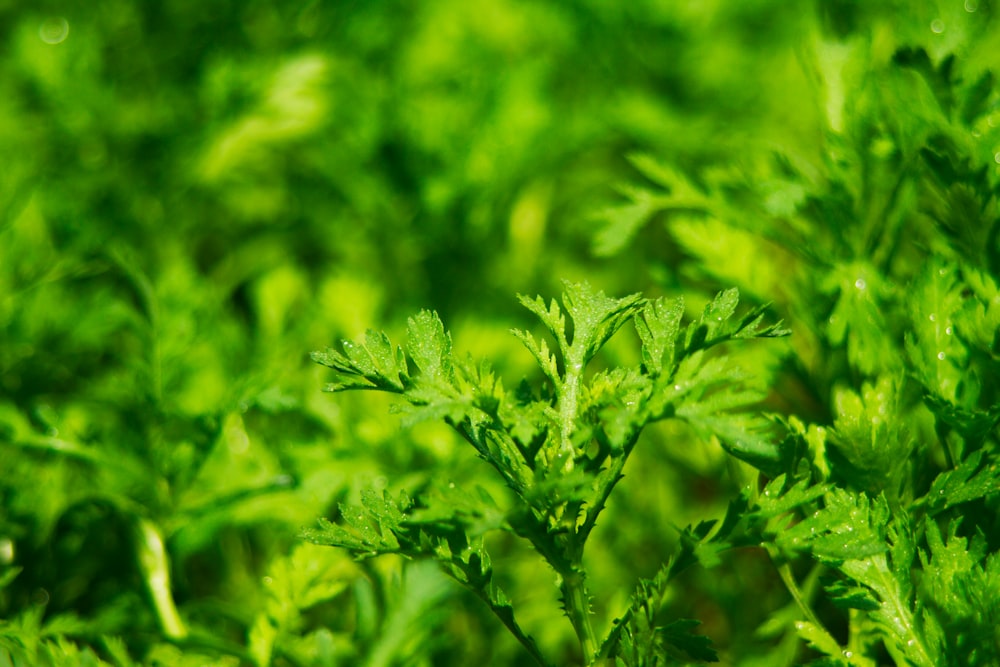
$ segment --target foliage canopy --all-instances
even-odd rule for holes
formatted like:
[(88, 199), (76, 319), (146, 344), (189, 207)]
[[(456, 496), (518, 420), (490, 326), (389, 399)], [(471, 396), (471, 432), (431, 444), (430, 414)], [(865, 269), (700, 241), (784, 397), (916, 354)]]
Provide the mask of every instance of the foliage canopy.
[(1000, 366), (1000, 24), (986, 0), (777, 3), (582, 2), (200, 2), (0, 3), (0, 458), (0, 665), (235, 666), (538, 664), (1000, 665)]

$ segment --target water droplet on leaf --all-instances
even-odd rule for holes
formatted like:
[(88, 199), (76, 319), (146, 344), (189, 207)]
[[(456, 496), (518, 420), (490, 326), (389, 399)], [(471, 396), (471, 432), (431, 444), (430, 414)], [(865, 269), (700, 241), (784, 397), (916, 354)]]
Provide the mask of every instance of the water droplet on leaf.
[(69, 29), (69, 23), (65, 18), (59, 17), (54, 17), (48, 19), (42, 23), (39, 29), (39, 36), (41, 40), (47, 44), (54, 45), (61, 43), (68, 37)]

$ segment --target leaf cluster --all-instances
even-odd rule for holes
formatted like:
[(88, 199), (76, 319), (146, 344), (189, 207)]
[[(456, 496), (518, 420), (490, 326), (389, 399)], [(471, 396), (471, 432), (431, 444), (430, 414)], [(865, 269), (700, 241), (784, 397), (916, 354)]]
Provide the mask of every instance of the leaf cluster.
[[(446, 572), (482, 597), (538, 661), (542, 661), (536, 646), (514, 623), (510, 604), (494, 582), (480, 536), (488, 530), (502, 529), (525, 538), (559, 575), (564, 608), (580, 638), (587, 662), (597, 659), (582, 562), (584, 546), (608, 500), (641, 433), (648, 424), (671, 418), (685, 420), (700, 432), (718, 437), (733, 455), (775, 470), (783, 464), (781, 449), (768, 441), (768, 421), (742, 412), (764, 396), (751, 378), (714, 349), (730, 341), (788, 335), (780, 323), (764, 325), (764, 306), (737, 317), (738, 291), (726, 290), (707, 303), (698, 317), (682, 326), (684, 299), (611, 298), (585, 284), (568, 284), (561, 302), (521, 297), (521, 303), (539, 319), (553, 344), (522, 329), (513, 332), (536, 360), (544, 384), (536, 390), (526, 382), (509, 394), (487, 364), (453, 355), (451, 337), (436, 314), (424, 311), (409, 320), (406, 345), (394, 346), (384, 334), (370, 331), (361, 342), (345, 342), (341, 349), (315, 353), (313, 359), (336, 372), (328, 391), (378, 390), (402, 396), (406, 421), (440, 419), (456, 430), (499, 475), (514, 495), (512, 506), (502, 511), (484, 491), (460, 493), (453, 482), (415, 500), (367, 492), (360, 507), (341, 507), (342, 526), (325, 521), (305, 535), (315, 543), (343, 547), (359, 557), (394, 553), (413, 558), (434, 558)], [(641, 343), (641, 363), (635, 367), (587, 372), (598, 351), (628, 322), (633, 322)], [(684, 635), (684, 624), (657, 629), (658, 636)], [(614, 642), (604, 653), (620, 650)]]

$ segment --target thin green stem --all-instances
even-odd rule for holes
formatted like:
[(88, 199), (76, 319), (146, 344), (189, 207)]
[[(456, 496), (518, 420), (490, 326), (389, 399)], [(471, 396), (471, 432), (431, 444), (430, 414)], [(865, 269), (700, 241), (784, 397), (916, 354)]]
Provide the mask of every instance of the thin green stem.
[(575, 348), (571, 348), (565, 358), (565, 374), (564, 381), (559, 390), (557, 410), (558, 410), (560, 431), (559, 456), (563, 458), (563, 472), (568, 472), (572, 470), (575, 464), (575, 452), (572, 442), (572, 438), (577, 418), (579, 389), (584, 365), (581, 352), (577, 352)]
[(577, 635), (582, 649), (585, 665), (590, 665), (597, 657), (599, 646), (592, 626), (589, 597), (586, 589), (584, 572), (580, 563), (575, 563), (571, 570), (563, 575), (560, 588), (566, 611)]
[(775, 552), (769, 546), (768, 551), (769, 555), (779, 575), (796, 604), (807, 620), (819, 631), (823, 633), (831, 644), (839, 645), (839, 642), (832, 636), (812, 610), (809, 604), (803, 595), (795, 579), (790, 566), (788, 563), (778, 564)]
[(146, 518), (137, 518), (135, 524), (138, 561), (143, 578), (150, 593), (156, 614), (165, 635), (172, 640), (184, 639), (189, 632), (180, 616), (173, 598), (170, 582), (169, 561), (159, 527)]

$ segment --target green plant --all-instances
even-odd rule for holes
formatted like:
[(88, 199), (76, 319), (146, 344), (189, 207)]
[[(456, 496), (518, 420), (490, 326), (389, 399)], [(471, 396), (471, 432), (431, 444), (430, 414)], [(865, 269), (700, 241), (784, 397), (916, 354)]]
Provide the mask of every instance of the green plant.
[[(796, 486), (771, 492), (782, 499), (778, 513), (761, 507), (750, 514), (766, 521), (760, 544), (768, 550), (799, 609), (782, 619), (830, 664), (991, 665), (1000, 660), (996, 591), (1000, 577), (998, 435), (1000, 420), (1000, 293), (997, 288), (1000, 257), (998, 97), (994, 77), (974, 38), (988, 27), (968, 2), (964, 14), (952, 16), (951, 51), (932, 36), (945, 30), (943, 21), (932, 22), (930, 32), (896, 40), (875, 38), (885, 26), (877, 19), (869, 33), (853, 34), (841, 25), (817, 25), (810, 55), (819, 99), (826, 100), (826, 123), (817, 155), (803, 154), (791, 140), (745, 155), (742, 164), (710, 165), (687, 171), (642, 154), (632, 161), (647, 182), (623, 190), (627, 200), (606, 210), (594, 244), (598, 253), (616, 255), (654, 222), (662, 222), (669, 240), (660, 246), (664, 260), (679, 261), (688, 279), (736, 285), (746, 294), (773, 298), (795, 333), (779, 383), (804, 389), (787, 393), (785, 431), (813, 472), (787, 471)], [(777, 618), (760, 629), (775, 638), (783, 633)], [(819, 493), (788, 516), (784, 512), (813, 492)], [(805, 561), (814, 564), (799, 584)]]
[[(662, 648), (672, 663), (712, 657), (742, 667), (818, 664), (987, 664), (996, 661), (1000, 374), (1000, 166), (999, 13), (989, 0), (745, 2), (450, 0), (326, 3), (107, 0), (102, 3), (0, 3), (0, 363), (0, 666), (151, 666), (521, 665), (526, 651), (490, 606), (554, 665), (579, 665), (588, 617), (597, 654), (635, 665)], [(764, 301), (794, 334), (779, 340), (725, 343), (657, 370), (645, 361), (647, 300), (621, 300), (625, 322), (582, 371), (576, 396), (583, 413), (563, 439), (568, 376), (556, 332), (538, 336), (511, 293), (558, 295), (562, 278), (618, 295), (634, 292), (685, 299), (684, 317), (697, 324), (716, 294), (735, 285), (742, 301), (730, 322)], [(327, 340), (356, 337), (373, 321), (402, 342), (408, 315), (430, 304), (463, 348), (507, 378), (506, 390), (460, 354), (430, 382), (407, 343), (403, 397), (354, 391), (330, 399), (316, 390), (325, 371), (304, 354)], [(299, 531), (322, 515), (347, 532), (382, 513), (416, 554), (352, 560), (350, 551), (303, 543)], [(723, 352), (742, 375), (675, 397), (652, 375), (683, 371), (709, 382)], [(486, 437), (487, 454), (508, 457), (510, 480), (471, 454), (457, 430), (465, 423)], [(573, 594), (576, 554), (592, 613), (558, 619), (561, 589)], [(511, 326), (533, 331), (523, 342), (555, 360), (554, 379), (506, 333)], [(384, 414), (393, 399), (403, 404), (405, 429)], [(573, 348), (575, 321), (564, 300), (565, 336)], [(682, 356), (690, 325), (684, 318), (674, 350)], [(571, 577), (557, 576), (534, 541)], [(609, 204), (609, 183), (627, 181)], [(439, 326), (421, 314), (420, 332)]]
[[(928, 395), (928, 404), (967, 440), (958, 465), (930, 475), (899, 418), (899, 386), (886, 377), (860, 394), (839, 391), (834, 430), (806, 426), (797, 418), (767, 418), (746, 410), (764, 396), (759, 382), (712, 349), (732, 340), (786, 336), (780, 324), (764, 326), (761, 307), (736, 318), (737, 290), (720, 292), (694, 321), (682, 327), (683, 300), (611, 299), (585, 285), (568, 285), (561, 304), (520, 298), (552, 336), (554, 347), (522, 330), (513, 331), (539, 364), (544, 381), (540, 389), (523, 382), (515, 392), (506, 392), (488, 364), (453, 355), (451, 338), (435, 314), (425, 311), (410, 320), (406, 345), (399, 348), (380, 332), (313, 356), (338, 374), (328, 391), (375, 390), (402, 396), (406, 422), (444, 419), (500, 476), (511, 493), (500, 503), (479, 486), (453, 482), (430, 484), (416, 495), (366, 492), (360, 506), (342, 505), (340, 524), (325, 521), (305, 535), (313, 543), (345, 548), (359, 558), (390, 554), (437, 561), (445, 572), (481, 598), (539, 664), (552, 664), (514, 618), (515, 606), (499, 586), (484, 540), (489, 531), (506, 531), (525, 538), (556, 574), (561, 603), (578, 639), (582, 664), (665, 664), (673, 659), (716, 660), (709, 638), (691, 634), (696, 619), (663, 620), (661, 607), (672, 579), (689, 564), (716, 565), (728, 548), (754, 546), (766, 549), (796, 605), (796, 633), (835, 664), (874, 665), (882, 649), (900, 665), (993, 664), (1000, 656), (1000, 639), (993, 630), (998, 609), (991, 593), (1000, 581), (1000, 559), (987, 556), (986, 515), (977, 520), (970, 539), (959, 535), (962, 519), (947, 521), (943, 538), (938, 523), (948, 509), (993, 498), (1000, 489), (1000, 470), (983, 464), (983, 436), (997, 424), (1000, 412), (962, 414)], [(730, 454), (760, 470), (761, 480), (748, 476), (722, 521), (705, 521), (683, 530), (677, 551), (651, 580), (641, 580), (629, 604), (604, 634), (595, 629), (583, 550), (645, 426), (672, 417), (689, 423), (704, 436), (715, 436)], [(631, 319), (641, 342), (641, 363), (587, 372), (598, 351)], [(836, 639), (814, 610), (817, 580), (833, 606), (851, 611), (847, 642)], [(803, 555), (815, 561), (806, 591), (799, 586), (792, 564)], [(934, 277), (947, 274), (932, 266)]]
[[(764, 326), (762, 307), (736, 318), (738, 294), (734, 289), (717, 294), (697, 319), (683, 327), (684, 299), (610, 298), (584, 284), (568, 284), (561, 303), (521, 297), (521, 303), (540, 319), (555, 345), (522, 330), (514, 331), (542, 369), (543, 385), (537, 388), (523, 381), (514, 392), (506, 391), (489, 364), (453, 355), (451, 338), (435, 313), (424, 311), (410, 319), (405, 347), (394, 346), (385, 334), (370, 331), (362, 341), (343, 343), (343, 349), (316, 353), (313, 358), (338, 373), (328, 391), (375, 390), (400, 395), (408, 404), (403, 410), (407, 422), (435, 419), (446, 421), (498, 473), (511, 493), (506, 504), (498, 504), (482, 487), (452, 482), (433, 486), (415, 497), (368, 491), (360, 507), (342, 506), (342, 524), (325, 522), (305, 535), (314, 543), (346, 548), (359, 557), (393, 554), (436, 560), (446, 572), (482, 599), (539, 664), (549, 664), (533, 640), (518, 625), (511, 602), (498, 585), (483, 539), (488, 531), (504, 530), (526, 539), (557, 575), (561, 602), (578, 639), (584, 664), (621, 656), (629, 665), (664, 656), (669, 647), (704, 660), (714, 655), (703, 638), (691, 637), (687, 620), (653, 628), (652, 621), (669, 576), (699, 553), (690, 546), (709, 537), (705, 527), (686, 532), (681, 555), (667, 563), (654, 581), (642, 583), (631, 604), (605, 638), (594, 629), (584, 556), (585, 547), (645, 426), (669, 418), (683, 419), (705, 434), (717, 436), (732, 455), (774, 472), (792, 465), (764, 436), (769, 421), (743, 410), (762, 398), (759, 383), (713, 349), (732, 340), (786, 336), (780, 324)], [(596, 355), (615, 333), (631, 320), (642, 342), (641, 364), (588, 372)]]
[[(836, 394), (838, 414), (833, 430), (805, 426), (798, 418), (769, 420), (744, 410), (763, 397), (759, 386), (726, 357), (709, 354), (713, 347), (733, 340), (786, 335), (780, 324), (764, 326), (760, 307), (736, 318), (737, 290), (719, 293), (696, 320), (682, 328), (683, 300), (611, 299), (585, 285), (568, 285), (561, 304), (521, 298), (521, 303), (540, 319), (555, 343), (553, 348), (524, 331), (514, 331), (538, 363), (545, 381), (539, 389), (525, 383), (507, 393), (489, 365), (453, 355), (451, 338), (436, 315), (426, 310), (410, 320), (405, 348), (393, 345), (385, 334), (375, 332), (313, 357), (338, 373), (328, 391), (373, 390), (400, 395), (408, 404), (401, 409), (408, 423), (431, 419), (445, 420), (501, 477), (511, 493), (507, 503), (498, 503), (484, 489), (453, 482), (433, 484), (416, 495), (366, 492), (360, 507), (344, 505), (340, 524), (325, 521), (305, 535), (313, 543), (341, 547), (362, 558), (388, 554), (436, 560), (446, 573), (480, 597), (539, 664), (552, 664), (514, 618), (514, 605), (499, 586), (483, 538), (494, 529), (524, 537), (556, 573), (561, 602), (578, 639), (582, 664), (664, 664), (671, 659), (716, 660), (709, 639), (689, 633), (697, 620), (660, 622), (661, 606), (672, 577), (690, 564), (715, 565), (724, 549), (756, 545), (768, 552), (798, 608), (797, 634), (835, 664), (874, 665), (882, 649), (899, 665), (994, 664), (1000, 657), (995, 590), (1000, 581), (1000, 558), (988, 555), (988, 515), (974, 514), (969, 538), (959, 533), (963, 520), (953, 516), (942, 535), (938, 522), (957, 506), (995, 501), (1000, 475), (995, 465), (984, 466), (984, 440), (1000, 419), (1000, 409), (964, 411), (933, 393), (925, 397), (942, 434), (954, 429), (964, 446), (936, 474), (912, 454), (920, 449), (900, 419), (899, 381), (886, 376), (857, 394), (844, 389)], [(595, 630), (583, 550), (645, 426), (668, 418), (684, 419), (704, 435), (716, 436), (730, 454), (758, 469), (764, 477), (746, 484), (721, 522), (706, 521), (683, 532), (678, 550), (651, 580), (641, 581), (628, 606), (604, 636)], [(932, 264), (924, 299), (956, 304), (947, 317), (967, 324), (967, 341), (983, 337), (983, 330), (967, 318), (984, 318), (999, 305), (997, 288), (983, 275), (970, 272), (986, 299), (967, 296), (959, 314), (955, 277)], [(587, 372), (598, 351), (631, 319), (643, 346), (639, 365)], [(817, 578), (824, 571), (821, 587), (833, 605), (851, 612), (848, 641), (838, 641), (813, 610)], [(807, 592), (800, 588), (790, 563), (803, 554), (816, 561)], [(921, 368), (920, 338), (908, 342), (910, 358)], [(773, 423), (783, 421), (785, 438), (768, 437)]]

